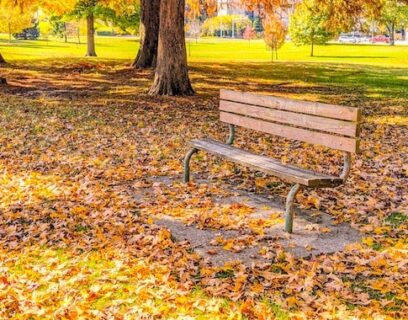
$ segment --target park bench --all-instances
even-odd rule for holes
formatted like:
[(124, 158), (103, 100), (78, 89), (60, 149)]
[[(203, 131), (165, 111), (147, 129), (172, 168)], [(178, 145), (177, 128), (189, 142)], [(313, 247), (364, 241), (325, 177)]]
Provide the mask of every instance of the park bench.
[[(239, 164), (244, 165), (277, 177), (284, 181), (293, 185), (286, 199), (285, 224), (285, 230), (291, 234), (293, 230), (293, 204), (296, 195), (302, 187), (319, 188), (335, 187), (344, 183), (349, 175), (351, 163), (351, 153), (359, 153), (359, 124), (361, 117), (361, 112), (358, 108), (295, 100), (285, 98), (249, 93), (226, 90), (221, 90), (220, 97), (220, 121), (229, 124), (230, 135), (226, 143), (209, 139), (191, 140), (191, 148), (184, 158), (184, 182), (190, 182), (190, 170), (189, 165), (192, 155), (200, 150), (222, 157)], [(232, 146), (235, 136), (235, 126), (242, 127), (286, 138), (324, 146), (344, 152), (344, 163), (341, 174), (337, 177), (281, 163), (281, 161), (240, 149)]]

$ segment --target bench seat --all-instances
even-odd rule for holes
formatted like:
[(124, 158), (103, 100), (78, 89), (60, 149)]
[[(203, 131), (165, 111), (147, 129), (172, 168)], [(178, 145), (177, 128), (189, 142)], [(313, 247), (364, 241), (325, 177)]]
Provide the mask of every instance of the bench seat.
[(239, 149), (224, 143), (210, 139), (195, 139), (190, 142), (192, 147), (222, 157), (239, 164), (251, 167), (255, 169), (275, 176), (287, 182), (299, 184), (310, 187), (320, 188), (340, 186), (344, 181), (344, 180), (338, 177), (318, 173), (305, 169), (290, 165), (286, 165), (277, 160), (264, 156), (255, 154), (245, 150)]

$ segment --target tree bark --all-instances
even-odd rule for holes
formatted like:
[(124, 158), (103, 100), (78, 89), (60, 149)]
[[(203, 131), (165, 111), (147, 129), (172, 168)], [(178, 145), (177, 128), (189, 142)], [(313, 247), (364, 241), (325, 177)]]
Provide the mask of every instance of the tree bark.
[(158, 46), (159, 31), (160, 17), (160, 0), (141, 0), (141, 24), (144, 31), (143, 37), (141, 34), (141, 41), (139, 50), (137, 55), (133, 63), (132, 62), (132, 67), (141, 69), (154, 67), (156, 66)]
[(390, 46), (394, 46), (395, 44), (395, 23), (391, 22), (386, 25), (389, 35), (389, 42)]
[(149, 92), (152, 95), (193, 95), (194, 91), (189, 80), (184, 28), (184, 20), (185, 0), (166, 0), (161, 2), (160, 11), (160, 26), (158, 46), (158, 56), (154, 82)]
[(67, 33), (67, 29), (66, 22), (64, 22), (64, 42), (67, 43), (68, 42)]
[(314, 57), (314, 41), (312, 38), (311, 45), (311, 55), (309, 56)]
[(315, 31), (312, 27), (312, 30), (310, 35), (311, 51), (310, 56), (313, 57), (314, 57), (314, 43), (315, 37), (314, 39)]
[(393, 46), (395, 45), (395, 24), (393, 23), (391, 24), (390, 33), (390, 45)]
[(94, 19), (94, 15), (95, 14), (91, 13), (86, 17), (87, 19), (87, 52), (86, 56), (91, 57), (96, 57), (97, 55), (95, 49), (95, 32)]

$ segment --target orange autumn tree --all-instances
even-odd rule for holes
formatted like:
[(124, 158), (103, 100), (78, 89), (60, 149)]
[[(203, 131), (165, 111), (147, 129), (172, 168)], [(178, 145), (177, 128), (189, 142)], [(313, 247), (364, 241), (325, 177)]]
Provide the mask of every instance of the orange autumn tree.
[(275, 13), (278, 8), (287, 7), (289, 6), (289, 0), (241, 0), (242, 4), (244, 4), (248, 10), (253, 11), (257, 11), (261, 14), (267, 15), (273, 13)]
[(193, 19), (194, 19), (203, 14), (206, 16), (204, 17), (209, 17), (213, 16), (217, 13), (218, 5), (218, 1), (216, 0), (186, 0), (186, 8), (187, 6), (186, 14), (188, 18)]
[(204, 3), (205, 11), (208, 17), (209, 16), (214, 16), (217, 11), (218, 6), (217, 5), (217, 0), (205, 0)]
[(186, 0), (186, 5), (187, 9), (186, 10), (186, 14), (187, 18), (192, 19), (197, 19), (201, 14), (203, 8), (202, 7), (202, 1), (198, 0)]
[(323, 0), (316, 0), (317, 9), (328, 13), (327, 26), (328, 31), (334, 31), (340, 29), (347, 30), (352, 28), (355, 24), (357, 19), (361, 17), (371, 17), (379, 14), (384, 4), (384, 0), (333, 0), (329, 1)]
[(264, 29), (264, 40), (267, 45), (271, 48), (271, 55), (273, 61), (274, 53), (275, 51), (277, 59), (277, 50), (283, 46), (287, 32), (287, 29), (281, 18), (277, 14), (268, 16), (264, 19), (263, 25)]

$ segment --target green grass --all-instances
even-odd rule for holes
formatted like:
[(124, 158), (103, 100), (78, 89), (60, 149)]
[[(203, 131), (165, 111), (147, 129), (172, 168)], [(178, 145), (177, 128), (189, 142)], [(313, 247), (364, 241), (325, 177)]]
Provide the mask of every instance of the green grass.
[[(408, 46), (366, 45), (355, 45), (333, 44), (322, 46), (316, 46), (315, 57), (310, 57), (309, 53), (310, 49), (308, 46), (297, 47), (288, 42), (279, 52), (279, 61), (293, 61), (343, 63), (347, 63), (408, 68)], [(199, 39), (197, 43), (193, 40), (187, 40), (187, 50), (189, 60), (195, 62), (216, 61), (231, 61), (271, 62), (271, 53), (262, 40), (255, 40), (250, 42), (246, 40), (234, 40), (211, 38)], [(73, 43), (77, 39), (70, 39), (71, 43), (65, 43), (60, 40), (46, 40), (29, 41), (13, 40), (9, 43), (6, 35), (0, 35), (0, 49), (5, 58), (11, 61), (17, 60), (38, 59), (73, 58), (79, 58), (84, 56), (86, 49), (85, 39), (81, 40), (82, 44)], [(134, 58), (139, 46), (138, 39), (134, 38), (121, 38), (97, 37), (97, 51), (99, 59), (117, 59), (130, 60)]]
[(388, 223), (395, 227), (397, 227), (407, 222), (408, 221), (408, 217), (407, 215), (400, 212), (393, 212), (384, 220)]

